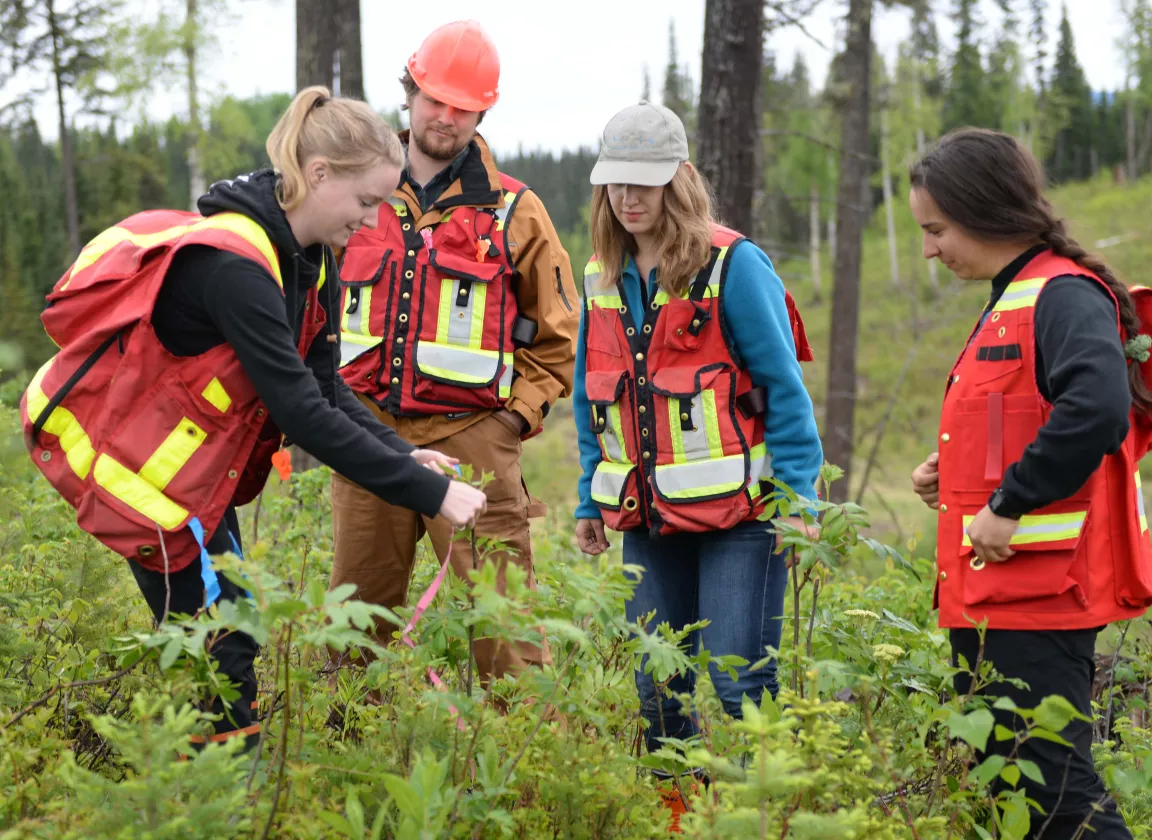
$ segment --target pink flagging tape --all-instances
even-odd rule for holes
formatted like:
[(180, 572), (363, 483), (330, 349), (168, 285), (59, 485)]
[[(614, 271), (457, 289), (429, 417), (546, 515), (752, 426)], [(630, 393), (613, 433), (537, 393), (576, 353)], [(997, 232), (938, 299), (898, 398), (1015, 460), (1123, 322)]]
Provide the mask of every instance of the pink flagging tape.
[[(440, 569), (432, 582), (419, 599), (415, 609), (407, 624), (402, 631), (402, 641), (412, 649), (415, 649), (415, 644), (409, 635), (428, 608), (441, 587), (448, 571), (452, 554), (452, 542), (450, 542), (448, 551)], [(447, 686), (433, 668), (429, 667), (427, 671), (428, 678), (434, 687), (443, 692), (447, 692)], [(456, 726), (460, 731), (464, 731), (466, 727), (463, 719), (454, 705), (449, 704), (449, 710), (456, 718)]]

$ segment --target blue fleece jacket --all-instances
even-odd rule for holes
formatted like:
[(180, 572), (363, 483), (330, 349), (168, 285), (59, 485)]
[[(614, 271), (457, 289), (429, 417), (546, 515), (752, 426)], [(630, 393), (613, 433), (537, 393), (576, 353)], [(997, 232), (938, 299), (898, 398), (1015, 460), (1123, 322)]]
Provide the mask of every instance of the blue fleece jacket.
[[(804, 498), (815, 498), (814, 484), (824, 458), (810, 398), (805, 388), (787, 311), (784, 287), (765, 252), (748, 240), (731, 249), (722, 299), (723, 312), (732, 340), (755, 385), (767, 388), (766, 426), (764, 438), (771, 456), (775, 476)], [(579, 500), (575, 513), (576, 518), (601, 518), (599, 510), (591, 498), (591, 477), (602, 456), (593, 430), (585, 384), (584, 307), (582, 311), (576, 357), (573, 399), (582, 473), (578, 486)], [(622, 278), (628, 305), (633, 312), (643, 312), (639, 270), (630, 256)], [(649, 288), (656, 288), (655, 268), (648, 279)]]

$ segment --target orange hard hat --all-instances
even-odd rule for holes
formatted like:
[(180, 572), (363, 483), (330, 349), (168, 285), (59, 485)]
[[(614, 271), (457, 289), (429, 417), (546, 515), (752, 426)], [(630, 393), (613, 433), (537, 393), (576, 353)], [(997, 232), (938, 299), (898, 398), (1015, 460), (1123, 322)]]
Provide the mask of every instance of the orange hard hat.
[(446, 24), (434, 30), (408, 60), (407, 67), (417, 86), (430, 97), (464, 111), (485, 111), (498, 100), (499, 59), (495, 44), (477, 21), (467, 20)]

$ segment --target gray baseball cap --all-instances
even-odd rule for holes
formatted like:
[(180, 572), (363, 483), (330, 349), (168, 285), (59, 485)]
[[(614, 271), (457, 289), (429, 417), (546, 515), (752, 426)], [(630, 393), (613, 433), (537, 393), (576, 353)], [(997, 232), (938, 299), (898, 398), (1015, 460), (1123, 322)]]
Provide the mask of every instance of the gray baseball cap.
[(604, 129), (599, 157), (590, 175), (592, 185), (625, 184), (644, 186), (661, 186), (670, 182), (680, 164), (689, 159), (689, 149), (684, 125), (678, 116), (666, 107), (642, 100), (637, 104), (627, 107), (612, 117)]

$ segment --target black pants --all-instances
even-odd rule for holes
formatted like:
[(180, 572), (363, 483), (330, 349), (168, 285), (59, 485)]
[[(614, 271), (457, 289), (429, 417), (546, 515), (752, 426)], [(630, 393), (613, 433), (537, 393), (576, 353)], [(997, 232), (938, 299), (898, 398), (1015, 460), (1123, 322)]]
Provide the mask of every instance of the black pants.
[[(215, 723), (216, 734), (221, 734), (251, 729), (257, 692), (257, 682), (253, 662), (260, 648), (252, 637), (240, 632), (232, 632), (217, 641), (209, 651), (210, 655), (218, 664), (218, 671), (235, 683), (241, 696), (226, 707), (219, 697), (213, 698), (210, 711), (224, 716)], [(169, 574), (167, 588), (164, 573), (150, 570), (131, 560), (129, 564), (138, 586), (158, 622), (164, 615), (167, 597), (169, 613), (193, 615), (204, 607), (204, 584), (202, 579), (201, 558), (197, 558), (181, 570)], [(240, 530), (235, 509), (230, 507), (216, 532), (206, 543), (207, 553), (215, 555), (234, 550), (229, 531), (240, 543)], [(221, 592), (219, 600), (234, 601), (244, 593), (223, 575), (218, 575)]]
[[(1018, 785), (1045, 810), (1043, 815), (1033, 810), (1029, 838), (1036, 840), (1071, 840), (1083, 823), (1088, 826), (1082, 837), (1098, 840), (1131, 840), (1132, 836), (1095, 770), (1091, 754), (1092, 725), (1084, 721), (1072, 721), (1060, 735), (1073, 745), (1073, 749), (1042, 739), (1029, 739), (1020, 749), (1017, 757), (1035, 762), (1045, 779), (1042, 786), (1023, 777)], [(1033, 631), (987, 630), (982, 660), (991, 662), (1001, 676), (1023, 680), (1030, 686), (1026, 691), (1003, 682), (990, 685), (983, 693), (988, 696), (1009, 696), (1020, 708), (1035, 708), (1046, 695), (1062, 695), (1082, 714), (1091, 717), (1091, 687), (1095, 669), (1095, 645), (1098, 629), (1067, 631)], [(980, 639), (975, 629), (950, 630), (954, 665), (958, 665), (958, 655), (964, 655), (970, 669), (975, 671)], [(993, 710), (996, 722), (1012, 730), (1024, 730), (1023, 720), (1009, 711)], [(996, 741), (992, 736), (988, 742), (988, 753), (1008, 755), (1014, 748), (1014, 741)], [(955, 690), (962, 696), (970, 690), (970, 676), (966, 673), (955, 676)], [(1099, 804), (1105, 810), (1093, 814), (1093, 803)]]

